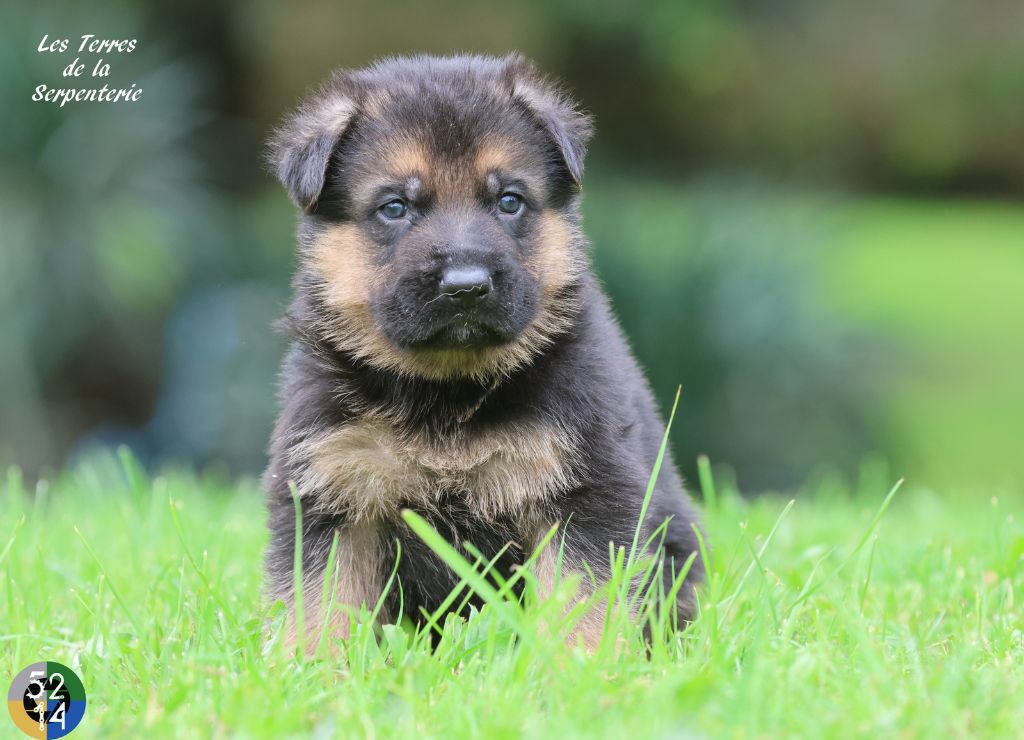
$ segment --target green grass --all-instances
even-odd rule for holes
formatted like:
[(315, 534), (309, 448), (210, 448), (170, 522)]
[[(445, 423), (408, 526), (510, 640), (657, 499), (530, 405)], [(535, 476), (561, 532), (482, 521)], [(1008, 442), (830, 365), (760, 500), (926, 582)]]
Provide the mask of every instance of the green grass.
[(261, 553), (266, 540), (260, 492), (253, 482), (230, 484), (179, 472), (148, 478), (128, 457), (95, 460), (27, 493), (17, 472), (8, 473), (0, 500), (0, 661), (5, 681), (29, 662), (52, 659), (77, 669), (90, 699), (78, 737), (317, 736), (483, 737), (854, 736), (1012, 736), (1024, 725), (1024, 522), (1020, 499), (950, 501), (908, 485), (883, 507), (889, 481), (869, 467), (854, 488), (827, 480), (795, 495), (796, 504), (772, 496), (746, 502), (730, 489), (718, 490), (706, 513), (706, 531), (714, 548), (699, 617), (685, 633), (657, 642), (648, 658), (622, 621), (594, 657), (565, 646), (553, 625), (560, 620), (573, 583), (563, 584), (550, 601), (527, 609), (499, 601), (464, 621), (448, 618), (438, 648), (431, 653), (408, 627), (390, 627), (377, 641), (369, 629), (357, 629), (344, 658), (296, 659), (273, 639), (265, 645), (265, 625), (279, 624), (282, 611), (261, 602)]

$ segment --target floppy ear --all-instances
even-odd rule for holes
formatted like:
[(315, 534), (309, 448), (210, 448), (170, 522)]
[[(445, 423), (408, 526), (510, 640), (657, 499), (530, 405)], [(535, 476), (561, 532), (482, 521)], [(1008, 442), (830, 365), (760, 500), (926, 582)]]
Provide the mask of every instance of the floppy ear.
[(269, 162), (294, 202), (307, 212), (315, 205), (325, 184), (327, 170), (332, 152), (351, 123), (357, 111), (356, 100), (344, 77), (337, 75), (293, 112), (269, 140)]
[(526, 106), (544, 128), (556, 146), (577, 189), (581, 186), (587, 144), (593, 133), (592, 119), (580, 110), (574, 102), (554, 84), (542, 76), (530, 61), (519, 55), (513, 55), (507, 59), (506, 68), (512, 87), (512, 96)]

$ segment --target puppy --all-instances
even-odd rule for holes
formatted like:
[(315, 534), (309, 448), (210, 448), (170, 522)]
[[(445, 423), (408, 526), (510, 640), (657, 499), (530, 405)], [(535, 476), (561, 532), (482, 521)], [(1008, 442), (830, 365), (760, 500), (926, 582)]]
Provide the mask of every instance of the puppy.
[[(609, 545), (630, 547), (664, 427), (644, 378), (589, 266), (587, 242), (581, 231), (580, 203), (584, 153), (591, 131), (589, 119), (521, 57), (415, 57), (384, 60), (364, 70), (338, 72), (288, 119), (270, 143), (272, 166), (300, 211), (294, 295), (284, 323), (293, 341), (283, 366), (279, 416), (270, 445), (270, 464), (265, 476), (271, 537), (266, 558), (269, 595), (294, 605), (295, 510), (289, 484), (295, 484), (302, 504), (302, 571), (307, 637), (290, 630), (289, 639), (312, 647), (325, 627), (333, 637), (348, 635), (350, 609), (321, 612), (323, 584), (348, 608), (382, 603), (382, 621), (435, 611), (460, 579), (408, 529), (400, 515), (404, 508), (417, 512), (460, 551), (468, 540), (488, 559), (497, 557), (496, 569), (506, 576), (527, 559), (553, 524), (560, 527), (557, 539), (541, 553), (536, 568), (542, 591), (550, 587), (561, 551), (560, 569), (602, 579), (609, 573)], [(696, 550), (695, 513), (667, 457), (642, 529), (641, 543), (666, 520), (665, 536), (655, 543), (667, 580)], [(704, 567), (696, 561), (678, 595), (679, 618), (692, 616), (694, 585)], [(602, 615), (593, 611), (578, 627), (578, 636), (593, 648), (601, 636)], [(325, 573), (334, 536), (338, 542), (333, 573)], [(382, 593), (392, 570), (398, 583)]]

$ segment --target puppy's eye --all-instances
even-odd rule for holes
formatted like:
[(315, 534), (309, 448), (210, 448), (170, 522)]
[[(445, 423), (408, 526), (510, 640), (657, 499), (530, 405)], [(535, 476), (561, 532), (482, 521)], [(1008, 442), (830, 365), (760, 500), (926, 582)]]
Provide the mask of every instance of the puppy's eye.
[(396, 199), (382, 205), (379, 210), (386, 218), (394, 220), (402, 218), (407, 214), (408, 208), (405, 202), (399, 199)]
[(507, 192), (501, 195), (498, 200), (498, 209), (505, 214), (514, 214), (520, 211), (523, 205), (523, 200), (521, 196), (515, 193)]

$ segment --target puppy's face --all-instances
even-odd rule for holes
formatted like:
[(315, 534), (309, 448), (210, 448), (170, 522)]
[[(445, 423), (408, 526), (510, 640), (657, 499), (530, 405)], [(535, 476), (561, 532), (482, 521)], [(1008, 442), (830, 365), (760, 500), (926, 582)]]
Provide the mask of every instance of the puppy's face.
[(276, 151), (278, 172), (303, 211), (299, 289), (309, 292), (318, 333), (338, 348), (371, 365), (436, 379), (466, 376), (482, 378), (508, 372), (527, 362), (570, 324), (575, 310), (574, 289), (585, 267), (585, 246), (578, 230), (578, 189), (588, 122), (553, 92), (522, 59), (462, 58), (395, 59), (364, 71), (339, 75), (305, 106), (279, 134)]

